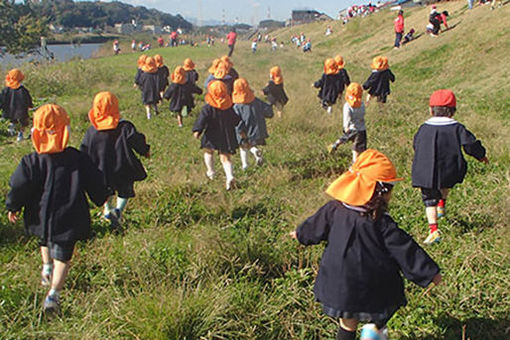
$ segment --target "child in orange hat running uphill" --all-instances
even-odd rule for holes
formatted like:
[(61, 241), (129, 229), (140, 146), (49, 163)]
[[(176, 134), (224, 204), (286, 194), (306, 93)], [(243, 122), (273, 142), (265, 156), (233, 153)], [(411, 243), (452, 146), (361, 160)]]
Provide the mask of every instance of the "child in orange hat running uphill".
[(158, 108), (158, 104), (161, 99), (159, 91), (159, 83), (158, 68), (155, 59), (151, 57), (147, 57), (141, 69), (142, 72), (139, 78), (138, 83), (142, 93), (142, 102), (145, 107), (146, 111), (147, 119), (151, 119), (152, 116), (151, 111), (151, 107), (154, 108), (154, 112), (157, 114), (159, 113)]
[(19, 142), (24, 139), (23, 133), (29, 122), (28, 110), (33, 107), (32, 99), (27, 89), (21, 83), (24, 79), (24, 74), (18, 69), (12, 69), (6, 74), (5, 83), (6, 87), (3, 89), (0, 95), (0, 103), (3, 113), (3, 118), (9, 119), (11, 122), (9, 126), (9, 134), (13, 136), (15, 133), (16, 124), (18, 128), (18, 132), (17, 141)]
[(147, 56), (143, 54), (141, 55), (140, 55), (137, 61), (137, 71), (135, 75), (133, 87), (136, 88), (136, 87), (140, 87), (140, 77), (142, 73), (143, 73), (142, 68), (144, 65), (147, 58)]
[(383, 104), (386, 103), (387, 97), (390, 93), (390, 81), (393, 82), (395, 81), (395, 77), (389, 68), (388, 59), (387, 57), (379, 56), (374, 58), (372, 64), (371, 63), (372, 72), (368, 79), (367, 79), (363, 85), (363, 89), (368, 91), (368, 95), (366, 100), (367, 106), (372, 96), (373, 97), (376, 97), (378, 102)]
[(334, 58), (335, 61), (339, 70), (340, 75), (343, 80), (344, 86), (339, 94), (339, 99), (341, 102), (342, 98), (342, 94), (345, 88), (345, 87), (349, 86), (351, 82), (347, 71), (345, 68), (345, 63), (344, 58), (340, 55), (336, 55)]
[(246, 128), (246, 138), (241, 137), (244, 132), (241, 128), (241, 126), (237, 128), (238, 132), (237, 136), (240, 146), (240, 153), (243, 171), (248, 168), (248, 152), (252, 153), (256, 160), (256, 165), (263, 165), (262, 151), (257, 146), (266, 145), (265, 139), (269, 137), (267, 130), (265, 118), (273, 118), (273, 109), (270, 105), (255, 97), (255, 96), (246, 79), (240, 78), (234, 82), (234, 90), (233, 94), (234, 110), (239, 116), (243, 123), (242, 128)]
[(103, 173), (103, 182), (117, 194), (116, 207), (113, 206), (113, 195), (109, 197), (105, 204), (103, 217), (111, 221), (111, 225), (114, 229), (120, 226), (120, 219), (129, 199), (135, 196), (134, 187), (134, 182), (144, 180), (147, 176), (145, 169), (135, 153), (150, 158), (150, 147), (146, 142), (145, 136), (137, 131), (135, 127), (131, 122), (120, 119), (119, 106), (117, 97), (110, 92), (100, 92), (95, 96), (92, 107), (89, 112), (88, 116), (92, 125), (87, 130), (80, 147), (81, 151), (89, 155), (93, 162)]
[(314, 289), (316, 300), (321, 303), (324, 313), (333, 318), (340, 318), (340, 327), (337, 334), (336, 340), (351, 340), (355, 339), (358, 322), (368, 322), (375, 323), (363, 328), (361, 336), (367, 338), (371, 328), (374, 340), (387, 334), (386, 324), (398, 309), (407, 304), (401, 273), (407, 278), (422, 287), (426, 287), (432, 282), (437, 285), (441, 281), (440, 268), (429, 256), (405, 231), (401, 230), (387, 212), (388, 205), (394, 183), (402, 179), (397, 177), (396, 169), (388, 158), (378, 151), (370, 149), (363, 152), (351, 168), (332, 183), (326, 191), (333, 199), (322, 207), (289, 235), (304, 245), (318, 244), (324, 240), (326, 243)]
[(456, 99), (454, 93), (450, 90), (437, 90), (431, 96), (429, 102), (431, 118), (421, 125), (414, 138), (413, 148), (415, 153), (412, 168), (412, 186), (421, 188), (422, 199), (426, 208), (426, 214), (429, 225), (430, 233), (423, 243), (428, 244), (440, 241), (440, 233), (438, 229), (438, 217), (443, 217), (445, 213), (446, 200), (449, 190), (458, 183), (462, 183), (467, 171), (467, 164), (463, 156), (461, 148), (469, 155), (484, 163), (488, 163), (485, 149), (472, 133), (461, 124), (452, 118), (456, 110)]
[(88, 204), (85, 193), (98, 207), (104, 203), (108, 195), (108, 191), (103, 181), (103, 176), (87, 155), (71, 147), (66, 147), (70, 136), (69, 117), (62, 107), (51, 103), (40, 107), (34, 114), (32, 134), (32, 141), (36, 151), (23, 157), (20, 163), (10, 179), (10, 190), (7, 196), (6, 204), (9, 221), (13, 223), (17, 221), (20, 210), (24, 210), (25, 227), (27, 232), (40, 238), (40, 247), (43, 264), (41, 284), (50, 286), (50, 290), (44, 301), (43, 310), (50, 313), (59, 311), (59, 297), (67, 275), (75, 244), (79, 240), (87, 239), (90, 235), (91, 222)]
[(279, 66), (275, 66), (270, 69), (270, 79), (266, 87), (262, 89), (263, 94), (267, 97), (268, 102), (273, 106), (276, 107), (276, 113), (280, 119), (282, 115), (282, 111), (284, 107), (288, 101), (288, 98), (285, 92), (284, 88), (282, 72), (281, 68)]
[(236, 135), (236, 126), (241, 123), (239, 130), (241, 131), (242, 139), (246, 137), (244, 133), (245, 129), (240, 118), (232, 108), (233, 103), (226, 86), (224, 82), (218, 80), (214, 80), (209, 84), (207, 93), (205, 97), (206, 104), (202, 109), (192, 129), (194, 137), (198, 139), (202, 134), (201, 143), (201, 147), (204, 151), (204, 160), (207, 170), (206, 174), (209, 179), (213, 179), (215, 174), (213, 153), (216, 149), (219, 153), (221, 162), (226, 176), (226, 189), (229, 190), (233, 188), (234, 184), (233, 165), (232, 167), (231, 157), (239, 146)]
[(158, 91), (162, 99), (164, 92), (169, 84), (168, 78), (170, 74), (169, 75), (169, 71), (168, 66), (164, 65), (163, 57), (161, 55), (157, 54), (154, 57), (155, 62), (158, 69), (157, 71), (158, 77)]
[(188, 82), (195, 84), (199, 79), (199, 75), (197, 71), (195, 69), (195, 65), (191, 58), (186, 58), (183, 63), (183, 67), (186, 73), (186, 77)]
[(332, 106), (336, 103), (337, 99), (342, 92), (346, 85), (343, 78), (337, 63), (333, 58), (327, 58), (324, 63), (324, 72), (319, 80), (312, 85), (319, 90), (318, 96), (321, 100), (322, 107), (327, 110), (330, 115), (332, 111)]

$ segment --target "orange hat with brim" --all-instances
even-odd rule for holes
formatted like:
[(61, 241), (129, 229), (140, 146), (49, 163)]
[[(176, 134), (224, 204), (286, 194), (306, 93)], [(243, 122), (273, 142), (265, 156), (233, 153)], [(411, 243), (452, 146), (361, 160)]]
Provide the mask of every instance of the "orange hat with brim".
[(69, 128), (70, 120), (68, 115), (64, 109), (58, 105), (54, 104), (46, 104), (37, 109), (34, 114), (32, 131), (31, 136), (34, 147), (39, 154), (49, 154), (62, 152), (65, 148), (69, 139)]
[(358, 108), (361, 106), (362, 102), (362, 95), (363, 91), (362, 86), (358, 83), (353, 82), (347, 87), (345, 97), (346, 102), (352, 107), (354, 108)]
[(209, 83), (208, 87), (208, 91), (205, 96), (205, 100), (209, 105), (213, 107), (221, 110), (225, 110), (233, 106), (232, 100), (228, 92), (227, 87), (223, 81), (216, 80)]
[(362, 206), (369, 202), (373, 195), (376, 187), (377, 182), (392, 183), (403, 180), (397, 177), (396, 169), (390, 160), (385, 155), (378, 151), (373, 149), (368, 149), (359, 155), (356, 161), (349, 170), (343, 174), (328, 187), (326, 193), (335, 199), (350, 205), (357, 206)]
[(185, 84), (187, 80), (186, 78), (186, 74), (184, 68), (181, 66), (177, 66), (174, 70), (174, 71), (171, 75), (171, 79), (172, 83), (179, 84)]
[(5, 85), (10, 88), (13, 89), (18, 89), (20, 86), (24, 78), (24, 74), (18, 69), (11, 69), (7, 74), (5, 80)]
[(234, 103), (237, 104), (248, 104), (254, 101), (255, 97), (254, 93), (250, 87), (246, 79), (242, 78), (240, 78), (236, 80), (235, 79), (234, 86), (232, 97)]
[(154, 57), (155, 62), (157, 67), (159, 68), (163, 66), (164, 64), (163, 57), (161, 55), (157, 54)]
[(142, 71), (148, 73), (156, 73), (158, 69), (155, 59), (152, 57), (147, 57), (143, 66), (142, 67)]
[(100, 131), (104, 130), (108, 130), (115, 129), (118, 125), (120, 118), (119, 106), (117, 97), (113, 93), (105, 91), (97, 94), (94, 99), (92, 108), (89, 111), (88, 116), (91, 123), (95, 129)]
[(208, 70), (208, 71), (210, 74), (214, 74), (216, 70), (216, 69), (221, 61), (221, 59), (217, 58), (219, 59), (214, 59), (211, 66)]
[(142, 69), (141, 68), (145, 65), (145, 62), (147, 58), (147, 56), (142, 54), (143, 55), (140, 55), (137, 61), (138, 68)]
[(340, 55), (336, 55), (334, 59), (337, 64), (339, 70), (343, 69), (345, 65), (345, 62), (342, 56)]
[(452, 107), (456, 107), (456, 98), (454, 94), (451, 90), (445, 89), (434, 91), (430, 98), (429, 102), (429, 106), (439, 106)]
[(233, 63), (230, 58), (231, 57), (226, 56), (222, 56), (224, 57), (221, 57), (221, 61), (222, 61), (226, 64), (227, 70), (227, 72), (228, 74), (233, 66)]
[(215, 70), (214, 74), (214, 78), (217, 79), (221, 79), (226, 78), (224, 77), (228, 75), (228, 67), (226, 62), (220, 61)]
[(372, 64), (371, 63), (371, 68), (374, 70), (382, 71), (388, 69), (388, 58), (383, 56), (378, 56), (374, 58)]
[(184, 61), (183, 66), (185, 71), (190, 71), (194, 69), (195, 67), (195, 65), (192, 60), (193, 59), (187, 58)]
[(281, 84), (283, 83), (283, 78), (281, 69), (279, 66), (275, 66), (270, 69), (271, 80), (272, 79), (276, 85)]
[(339, 70), (337, 64), (334, 59), (330, 58), (329, 58), (325, 60), (324, 65), (324, 73), (328, 75), (338, 74)]

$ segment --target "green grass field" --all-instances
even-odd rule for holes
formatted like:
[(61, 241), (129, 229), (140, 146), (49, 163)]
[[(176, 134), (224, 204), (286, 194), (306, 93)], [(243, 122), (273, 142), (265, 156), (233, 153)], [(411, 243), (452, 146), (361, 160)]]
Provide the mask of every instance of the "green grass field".
[[(406, 289), (409, 302), (389, 323), (391, 339), (503, 339), (510, 336), (509, 192), (510, 136), (510, 25), (510, 5), (491, 12), (487, 6), (468, 11), (464, 1), (445, 3), (439, 7), (450, 11), (450, 24), (457, 26), (434, 39), (425, 34), (399, 51), (392, 50), (394, 13), (384, 12), (341, 26), (335, 21), (333, 36), (323, 37), (327, 22), (280, 30), (277, 39), (287, 42), (292, 33), (304, 32), (313, 39), (313, 52), (306, 55), (289, 45), (273, 54), (264, 43), (253, 56), (247, 40), (238, 43), (233, 59), (236, 68), (258, 94), (267, 81), (270, 66), (281, 65), (290, 101), (282, 118), (268, 121), (270, 137), (264, 151), (266, 163), (242, 173), (238, 154), (233, 158), (239, 189), (226, 193), (221, 165), (216, 159), (217, 179), (208, 183), (198, 142), (192, 138), (191, 127), (204, 99), (200, 98), (192, 118), (185, 119), (185, 127), (179, 130), (166, 102), (160, 115), (147, 122), (138, 90), (132, 87), (138, 53), (48, 66), (25, 66), (26, 86), (40, 103), (51, 100), (63, 106), (71, 116), (72, 132), (71, 145), (77, 147), (89, 125), (87, 114), (95, 93), (106, 89), (118, 95), (122, 114), (145, 133), (152, 148), (152, 158), (144, 161), (150, 178), (134, 186), (138, 196), (127, 204), (124, 235), (111, 234), (97, 207), (92, 210), (94, 238), (79, 244), (62, 297), (62, 318), (47, 322), (40, 313), (46, 291), (39, 284), (40, 260), (36, 240), (24, 235), (22, 224), (8, 225), (5, 211), (0, 217), (0, 338), (13, 339), (333, 339), (338, 327), (336, 321), (323, 315), (319, 304), (314, 301), (312, 288), (323, 246), (301, 248), (286, 235), (330, 198), (323, 193), (327, 185), (350, 166), (351, 154), (349, 146), (329, 157), (325, 149), (341, 132), (341, 110), (338, 104), (330, 117), (321, 108), (311, 83), (321, 76), (323, 59), (342, 53), (352, 81), (363, 82), (369, 75), (371, 58), (385, 53), (397, 78), (386, 106), (381, 111), (374, 102), (367, 109), (368, 146), (388, 154), (405, 180), (394, 189), (390, 212), (399, 225), (421, 243), (428, 230), (419, 191), (411, 187), (412, 137), (428, 115), (428, 98), (434, 90), (447, 87), (456, 92), (458, 105), (455, 118), (466, 125), (485, 145), (491, 163), (487, 166), (469, 158), (469, 171), (464, 183), (452, 190), (448, 203), (448, 217), (440, 223), (444, 242), (426, 249), (442, 268), (444, 283), (425, 295), (423, 290), (408, 281)], [(196, 62), (202, 84), (212, 59), (227, 53), (225, 44), (209, 47), (152, 50), (150, 54), (160, 53), (171, 70), (189, 56)], [(33, 151), (29, 141), (18, 144), (6, 136), (6, 122), (0, 131), (0, 187), (2, 202), (8, 190), (8, 180), (23, 155)], [(406, 31), (413, 27), (420, 33), (426, 24), (429, 8), (406, 9)]]

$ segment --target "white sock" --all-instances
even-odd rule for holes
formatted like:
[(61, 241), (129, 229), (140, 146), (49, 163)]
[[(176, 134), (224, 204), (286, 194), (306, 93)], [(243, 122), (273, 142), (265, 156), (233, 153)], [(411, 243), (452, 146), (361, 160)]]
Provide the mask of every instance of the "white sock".
[(354, 163), (356, 161), (357, 157), (357, 153), (356, 151), (352, 151), (352, 162)]
[(259, 149), (256, 147), (254, 146), (250, 148), (250, 151), (254, 156), (257, 160), (261, 158), (261, 153)]
[(330, 106), (328, 106), (327, 111), (327, 113), (331, 114), (332, 110), (332, 107)]
[(120, 211), (123, 212), (128, 202), (128, 198), (125, 198), (117, 197), (117, 204), (116, 208)]
[(233, 172), (233, 167), (231, 161), (227, 161), (229, 160), (222, 162), (222, 163), (226, 177), (226, 181), (229, 182), (233, 180), (234, 179)]
[(211, 153), (206, 153), (208, 152), (204, 153), (204, 160), (207, 170), (207, 175), (209, 176), (213, 176), (215, 172), (214, 171), (214, 163), (213, 154)]
[(105, 216), (109, 214), (113, 208), (113, 196), (109, 196), (107, 200), (104, 205), (104, 214)]
[(248, 154), (246, 149), (244, 148), (240, 148), (240, 159), (241, 157), (242, 168), (244, 169), (248, 168)]
[(60, 291), (57, 290), (53, 288), (51, 288), (48, 294), (50, 296), (54, 296), (58, 299), (60, 296)]
[(53, 271), (53, 263), (44, 263), (43, 265), (42, 272), (46, 275), (51, 275)]

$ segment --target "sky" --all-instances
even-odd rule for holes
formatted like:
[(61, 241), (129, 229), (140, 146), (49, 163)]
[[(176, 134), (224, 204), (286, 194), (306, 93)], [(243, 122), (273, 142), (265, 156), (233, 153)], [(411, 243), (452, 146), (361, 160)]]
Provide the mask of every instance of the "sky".
[(195, 18), (205, 20), (217, 20), (222, 21), (224, 16), (225, 22), (235, 22), (251, 24), (258, 24), (259, 20), (264, 20), (268, 18), (268, 10), (271, 19), (282, 21), (290, 18), (292, 9), (314, 9), (320, 12), (323, 12), (334, 18), (337, 16), (338, 11), (354, 4), (368, 3), (368, 0), (301, 0), (120, 0), (123, 2), (137, 6), (144, 6), (148, 8), (155, 8), (173, 15), (180, 14), (186, 18)]

